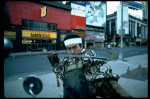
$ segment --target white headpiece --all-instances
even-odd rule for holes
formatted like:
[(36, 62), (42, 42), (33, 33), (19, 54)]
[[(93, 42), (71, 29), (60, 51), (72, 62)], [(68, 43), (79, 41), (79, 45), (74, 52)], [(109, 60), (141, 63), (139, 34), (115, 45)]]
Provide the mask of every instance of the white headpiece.
[(72, 44), (75, 44), (82, 43), (82, 39), (80, 38), (71, 38), (64, 41), (65, 46)]

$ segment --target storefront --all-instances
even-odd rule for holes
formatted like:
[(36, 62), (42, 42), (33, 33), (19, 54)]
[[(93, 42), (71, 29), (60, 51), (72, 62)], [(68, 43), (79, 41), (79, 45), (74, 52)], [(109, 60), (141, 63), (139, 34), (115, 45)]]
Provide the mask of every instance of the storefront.
[(141, 46), (147, 46), (148, 44), (147, 43), (147, 39), (141, 39)]
[(57, 32), (52, 32), (42, 31), (26, 30), (22, 30), (22, 50), (25, 51), (37, 51), (45, 49), (48, 50), (56, 50), (56, 46)]
[(101, 29), (99, 26), (99, 28), (87, 26), (86, 28), (87, 30), (85, 32), (85, 43), (84, 41), (85, 48), (93, 48), (104, 47), (105, 35), (104, 29)]
[(136, 38), (136, 46), (141, 46), (141, 38)]
[[(71, 11), (69, 10), (64, 9), (52, 6), (48, 4), (37, 3), (28, 1), (9, 1), (5, 3), (7, 5), (10, 17), (10, 26), (11, 28), (6, 30), (4, 33), (4, 36), (8, 38), (11, 38), (11, 41), (13, 41), (14, 47), (14, 52), (29, 51), (36, 51), (45, 49), (48, 50), (59, 50), (61, 49), (60, 45), (61, 46), (60, 42), (61, 42), (63, 37), (69, 32), (71, 31), (71, 25), (70, 27), (71, 21)], [(64, 31), (68, 31), (67, 32), (61, 33), (60, 30)]]
[[(130, 37), (128, 37), (125, 35), (123, 35), (123, 46), (125, 47), (129, 47), (134, 46), (135, 41), (134, 38)], [(116, 43), (115, 47), (120, 47), (121, 40), (121, 36), (116, 36), (115, 41)]]
[(73, 32), (79, 34), (81, 36), (83, 45), (84, 46), (85, 33), (86, 25), (86, 16), (85, 12), (86, 6), (85, 7), (86, 3), (85, 1), (71, 1), (71, 9), (72, 7), (71, 14), (71, 32)]
[(74, 32), (80, 35), (82, 39), (83, 46), (84, 48), (85, 36), (85, 30), (80, 30), (72, 29), (71, 32)]
[(86, 24), (85, 39), (85, 48), (95, 48), (104, 47), (105, 34), (106, 22), (106, 12), (107, 14), (106, 10), (107, 12), (106, 7), (106, 2), (104, 1), (97, 1), (99, 2), (91, 1), (87, 1), (86, 4)]
[(65, 50), (66, 49), (64, 44), (64, 40), (65, 36), (69, 33), (71, 33), (71, 31), (59, 29), (57, 29), (57, 42), (60, 42), (58, 43), (57, 44), (57, 48), (60, 50)]

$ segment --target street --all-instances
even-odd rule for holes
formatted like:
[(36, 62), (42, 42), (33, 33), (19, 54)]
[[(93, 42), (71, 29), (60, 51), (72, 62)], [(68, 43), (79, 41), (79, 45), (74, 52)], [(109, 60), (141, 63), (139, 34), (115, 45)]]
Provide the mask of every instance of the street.
[[(36, 73), (41, 73), (46, 72), (51, 73), (52, 71), (52, 67), (49, 61), (48, 60), (47, 55), (34, 55), (32, 56), (22, 56), (12, 57), (8, 57), (8, 58), (4, 60), (4, 78), (6, 78), (12, 76), (12, 77), (18, 75), (23, 75), (27, 74), (34, 75)], [(123, 49), (123, 52), (124, 58), (132, 56), (141, 55), (139, 54), (144, 54), (148, 53), (148, 48), (146, 47), (127, 47)], [(94, 50), (99, 56), (109, 58), (110, 60), (110, 56), (107, 51), (107, 50), (112, 53), (116, 55), (117, 56), (119, 56), (120, 50), (120, 48), (112, 48), (114, 49), (100, 50), (96, 49)], [(67, 54), (67, 52), (63, 52), (59, 54), (62, 54), (60, 55)]]
[[(148, 48), (146, 47), (140, 47), (142, 48), (138, 47), (125, 47), (124, 49), (123, 47), (123, 52), (124, 58), (133, 56), (143, 54), (148, 53)], [(108, 54), (107, 50), (117, 56), (119, 56), (120, 50), (120, 48), (111, 48), (113, 49), (108, 49), (104, 51), (95, 50), (96, 53), (100, 56), (102, 56), (110, 59), (110, 55)]]

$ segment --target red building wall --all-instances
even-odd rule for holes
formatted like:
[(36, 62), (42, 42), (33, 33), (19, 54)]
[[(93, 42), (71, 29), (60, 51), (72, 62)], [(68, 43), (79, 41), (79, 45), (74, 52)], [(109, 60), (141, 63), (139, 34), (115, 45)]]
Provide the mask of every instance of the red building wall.
[(47, 8), (47, 15), (45, 17), (41, 17), (41, 8), (45, 6), (45, 5), (41, 4), (34, 3), (26, 1), (8, 1), (7, 4), (10, 16), (11, 24), (20, 25), (22, 25), (22, 19), (37, 21), (51, 23), (53, 23), (57, 24), (57, 29), (70, 30), (71, 30), (71, 11), (58, 8), (49, 6), (46, 6)]
[(86, 29), (86, 17), (82, 17), (73, 15), (71, 15), (71, 26), (72, 30), (74, 28), (79, 28)]

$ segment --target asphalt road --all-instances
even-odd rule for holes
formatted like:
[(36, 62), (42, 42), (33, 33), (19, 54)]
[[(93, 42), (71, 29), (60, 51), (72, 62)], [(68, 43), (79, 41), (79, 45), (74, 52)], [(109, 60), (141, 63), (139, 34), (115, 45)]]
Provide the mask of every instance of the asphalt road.
[[(148, 48), (146, 47), (127, 47), (123, 48), (123, 54), (124, 58), (138, 55), (148, 53)], [(110, 59), (110, 56), (107, 51), (111, 52), (112, 53), (117, 56), (119, 56), (120, 52), (120, 48), (115, 48), (111, 49), (108, 49), (104, 51), (95, 50), (96, 53), (100, 56), (105, 57)]]
[[(49, 61), (48, 60), (47, 55), (35, 55), (31, 56), (22, 56), (12, 57), (8, 57), (8, 58), (4, 60), (4, 78), (10, 77), (10, 76), (12, 77), (16, 75), (31, 74), (46, 72), (47, 72), (51, 73), (52, 71), (52, 67)], [(127, 57), (129, 57), (142, 54), (148, 53), (148, 48), (146, 47), (140, 47), (142, 48), (136, 47), (129, 48), (131, 47), (127, 48), (124, 48), (123, 51), (124, 58)], [(120, 50), (119, 48), (115, 48), (115, 49), (99, 50), (94, 50), (99, 56), (103, 57), (110, 58), (110, 56), (107, 51), (111, 52), (117, 56), (119, 56)], [(64, 52), (62, 53), (61, 54), (61, 55), (65, 55), (68, 53)]]

